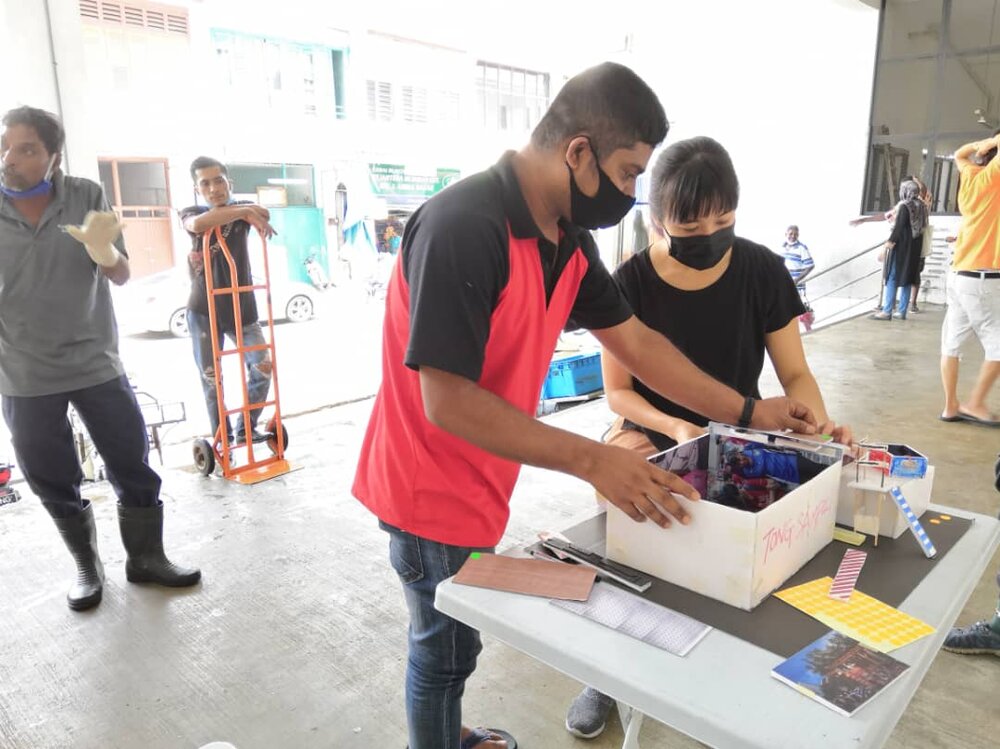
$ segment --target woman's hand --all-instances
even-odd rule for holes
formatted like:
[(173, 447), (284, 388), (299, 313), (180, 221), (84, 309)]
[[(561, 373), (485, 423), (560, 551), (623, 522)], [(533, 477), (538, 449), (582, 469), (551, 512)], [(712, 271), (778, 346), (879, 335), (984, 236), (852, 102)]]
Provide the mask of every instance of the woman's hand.
[(671, 430), (669, 435), (679, 443), (686, 442), (697, 438), (705, 434), (707, 430), (703, 427), (684, 421), (680, 421), (680, 424)]

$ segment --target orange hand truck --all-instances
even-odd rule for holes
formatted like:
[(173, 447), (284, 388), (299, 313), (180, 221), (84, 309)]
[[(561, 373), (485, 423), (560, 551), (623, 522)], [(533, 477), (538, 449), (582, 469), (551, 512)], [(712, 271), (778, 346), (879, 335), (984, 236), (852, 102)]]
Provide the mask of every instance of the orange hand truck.
[[(219, 425), (211, 443), (204, 439), (196, 440), (193, 447), (195, 465), (203, 475), (211, 475), (217, 463), (221, 465), (223, 477), (244, 484), (255, 484), (287, 473), (293, 469), (284, 456), (288, 441), (288, 433), (281, 420), (276, 349), (274, 342), (274, 322), (270, 290), (270, 281), (266, 237), (261, 236), (264, 273), (264, 283), (240, 286), (236, 265), (219, 226), (204, 232), (202, 249), (212, 343)], [(266, 291), (268, 343), (245, 347), (242, 332), (240, 293)], [(274, 399), (249, 404), (245, 354), (260, 350), (269, 350), (271, 358), (271, 384)], [(233, 355), (239, 358), (243, 398), (241, 407), (228, 409), (224, 397), (222, 365), (224, 357)], [(236, 347), (229, 349), (220, 348), (215, 298), (227, 295), (232, 299)], [(250, 420), (250, 411), (274, 406), (274, 414), (266, 424), (267, 445), (272, 455), (259, 460), (255, 457)], [(213, 233), (229, 269), (231, 282), (229, 287), (216, 288), (212, 274), (211, 243)], [(227, 428), (228, 416), (242, 413), (245, 442), (231, 444)], [(231, 451), (238, 448), (247, 448), (247, 463), (237, 466), (232, 465)]]

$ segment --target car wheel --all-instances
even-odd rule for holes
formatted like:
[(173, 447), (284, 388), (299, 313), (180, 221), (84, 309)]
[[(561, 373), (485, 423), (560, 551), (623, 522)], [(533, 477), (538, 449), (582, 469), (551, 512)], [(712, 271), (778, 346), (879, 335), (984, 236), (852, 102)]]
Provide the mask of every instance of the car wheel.
[(189, 332), (186, 313), (187, 311), (184, 307), (173, 312), (170, 317), (168, 323), (168, 329), (175, 337), (185, 337), (189, 336)]
[(314, 310), (312, 299), (304, 295), (300, 294), (292, 297), (288, 302), (285, 309), (285, 314), (287, 318), (293, 322), (303, 322), (312, 318)]

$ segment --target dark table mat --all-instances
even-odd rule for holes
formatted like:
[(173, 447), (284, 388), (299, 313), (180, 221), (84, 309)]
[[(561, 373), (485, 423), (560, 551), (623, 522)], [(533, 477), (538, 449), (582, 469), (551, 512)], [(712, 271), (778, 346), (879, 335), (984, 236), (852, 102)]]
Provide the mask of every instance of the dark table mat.
[[(877, 549), (873, 544), (873, 537), (869, 535), (861, 546), (856, 547), (834, 540), (778, 589), (783, 589), (826, 576), (834, 577), (846, 549), (857, 548), (869, 554), (855, 588), (866, 594), (897, 608), (970, 527), (972, 520), (953, 516), (937, 525), (928, 521), (941, 515), (929, 510), (922, 518), (922, 524), (936, 547), (938, 555), (933, 559), (927, 559), (909, 529), (897, 539), (880, 537)], [(641, 596), (784, 657), (789, 657), (830, 630), (828, 626), (777, 598), (769, 596), (752, 611), (747, 612), (654, 577), (653, 585)], [(604, 554), (605, 516), (601, 514), (562, 532), (572, 543), (598, 553)], [(528, 550), (537, 550), (541, 544), (534, 544)]]

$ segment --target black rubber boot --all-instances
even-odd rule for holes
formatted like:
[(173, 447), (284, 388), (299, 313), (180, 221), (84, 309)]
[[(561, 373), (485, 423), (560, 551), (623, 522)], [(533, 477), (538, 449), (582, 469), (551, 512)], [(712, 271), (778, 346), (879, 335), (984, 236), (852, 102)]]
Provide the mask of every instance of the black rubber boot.
[(96, 530), (92, 506), (88, 501), (86, 508), (77, 515), (67, 518), (53, 518), (58, 530), (75, 561), (77, 568), (76, 579), (67, 594), (67, 602), (71, 609), (81, 611), (97, 606), (102, 598), (104, 571), (99, 555), (96, 538)]
[(180, 567), (171, 562), (165, 555), (162, 542), (163, 506), (161, 501), (157, 507), (135, 507), (118, 504), (118, 513), (121, 536), (127, 553), (126, 568), (126, 579), (131, 582), (148, 582), (171, 587), (184, 587), (196, 584), (201, 578), (200, 569)]

